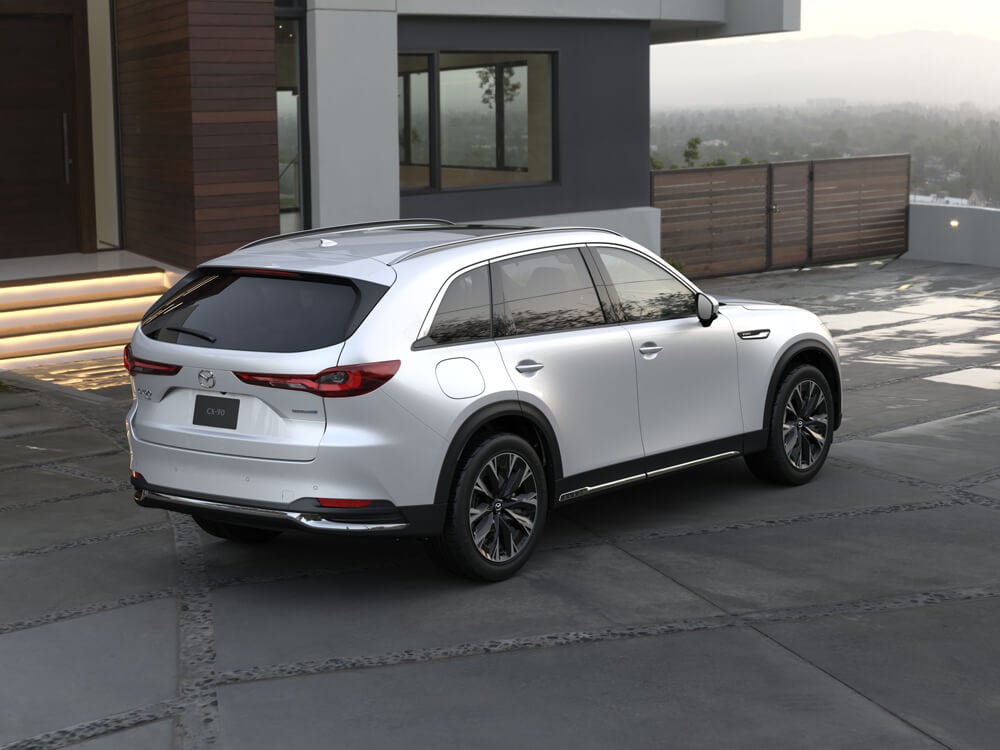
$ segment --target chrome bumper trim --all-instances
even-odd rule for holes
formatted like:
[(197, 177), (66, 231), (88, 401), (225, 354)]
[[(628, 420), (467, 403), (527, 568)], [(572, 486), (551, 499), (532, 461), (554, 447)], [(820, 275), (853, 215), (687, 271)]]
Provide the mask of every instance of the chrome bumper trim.
[(376, 524), (352, 523), (330, 521), (317, 514), (254, 507), (250, 506), (229, 504), (144, 490), (137, 492), (136, 502), (142, 505), (141, 500), (147, 497), (199, 509), (226, 512), (238, 516), (252, 516), (291, 521), (307, 529), (319, 531), (361, 533), (370, 532), (393, 531), (406, 529), (409, 524), (404, 523)]

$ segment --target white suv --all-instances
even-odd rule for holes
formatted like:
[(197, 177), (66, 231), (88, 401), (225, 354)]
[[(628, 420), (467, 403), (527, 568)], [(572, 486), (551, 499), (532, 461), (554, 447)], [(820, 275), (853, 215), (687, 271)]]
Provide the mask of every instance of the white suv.
[(138, 504), (188, 513), (211, 535), (244, 542), (264, 541), (289, 528), (328, 533), (426, 536), (433, 555), (460, 573), (487, 580), (503, 580), (522, 566), (536, 545), (549, 511), (570, 501), (698, 464), (742, 455), (757, 476), (792, 485), (808, 481), (822, 468), (841, 417), (840, 359), (830, 334), (814, 315), (801, 309), (757, 302), (717, 302), (649, 251), (614, 233), (594, 228), (530, 229), (414, 220), (316, 230), (262, 240), (197, 267), (148, 311), (124, 353), (136, 397), (126, 420)]

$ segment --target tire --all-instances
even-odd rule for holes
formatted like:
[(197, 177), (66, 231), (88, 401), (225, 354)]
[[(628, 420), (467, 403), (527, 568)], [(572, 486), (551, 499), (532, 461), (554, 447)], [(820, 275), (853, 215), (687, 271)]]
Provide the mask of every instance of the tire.
[(810, 365), (800, 365), (786, 374), (776, 393), (768, 425), (768, 445), (762, 452), (745, 456), (745, 462), (753, 474), (762, 480), (784, 485), (799, 485), (809, 482), (821, 469), (829, 452), (833, 437), (832, 422), (833, 398), (827, 379), (819, 369)]
[(281, 534), (281, 530), (265, 529), (234, 524), (212, 520), (194, 516), (194, 520), (200, 528), (212, 536), (231, 541), (247, 544), (257, 544), (267, 542)]
[(548, 507), (548, 490), (543, 466), (536, 452), (528, 442), (514, 434), (497, 434), (480, 441), (466, 451), (456, 471), (442, 535), (428, 541), (430, 555), (450, 570), (474, 579), (493, 582), (509, 579), (523, 566), (532, 553), (543, 530)]

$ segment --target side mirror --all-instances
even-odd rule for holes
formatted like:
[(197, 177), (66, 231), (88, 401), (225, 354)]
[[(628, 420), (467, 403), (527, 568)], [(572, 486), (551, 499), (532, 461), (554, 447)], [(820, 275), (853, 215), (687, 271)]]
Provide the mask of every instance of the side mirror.
[(697, 316), (702, 326), (707, 327), (718, 317), (719, 309), (719, 304), (717, 300), (711, 296), (703, 293), (698, 293), (696, 301)]

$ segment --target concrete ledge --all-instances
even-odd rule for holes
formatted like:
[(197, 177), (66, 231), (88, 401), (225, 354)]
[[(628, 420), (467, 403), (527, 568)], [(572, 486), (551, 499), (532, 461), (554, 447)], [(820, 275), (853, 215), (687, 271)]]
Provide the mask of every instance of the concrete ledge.
[(910, 204), (909, 248), (904, 257), (910, 260), (926, 260), (1000, 267), (1000, 210), (996, 209), (942, 205)]
[(522, 217), (498, 219), (494, 223), (516, 225), (553, 227), (564, 226), (575, 226), (605, 228), (619, 233), (659, 254), (660, 250), (660, 236), (661, 214), (659, 209), (645, 206), (631, 208)]

